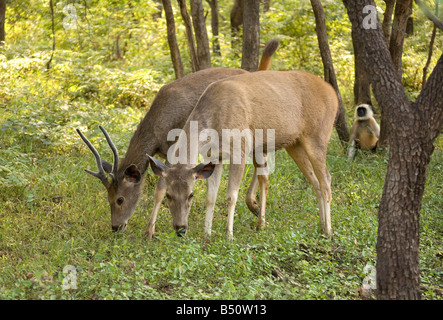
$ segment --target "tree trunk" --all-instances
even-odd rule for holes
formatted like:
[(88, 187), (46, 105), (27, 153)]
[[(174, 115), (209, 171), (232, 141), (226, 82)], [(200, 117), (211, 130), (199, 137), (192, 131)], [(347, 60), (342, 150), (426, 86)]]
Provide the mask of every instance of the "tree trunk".
[[(402, 58), (404, 38), (406, 33), (406, 29), (408, 18), (411, 13), (411, 9), (410, 5), (412, 0), (398, 0), (395, 5), (394, 19), (392, 23), (392, 31), (389, 38), (389, 49), (392, 60), (397, 71), (401, 79), (402, 73)], [(391, 136), (382, 110), (381, 115), (380, 132), (380, 136), (378, 144), (381, 147), (385, 148), (389, 146), (389, 137)], [(387, 39), (386, 30), (383, 29), (385, 40)], [(394, 6), (395, 0), (394, 3), (390, 3), (389, 6)], [(389, 8), (390, 11), (393, 8)], [(382, 27), (386, 29), (386, 26)]]
[(269, 11), (271, 3), (271, 0), (261, 0), (263, 9), (263, 12), (265, 12)]
[(404, 38), (406, 33), (406, 30), (408, 19), (411, 13), (411, 0), (398, 0), (395, 7), (394, 17), (392, 25), (392, 31), (390, 39), (390, 49), (392, 60), (396, 69), (400, 76), (402, 75), (402, 58)]
[(156, 8), (158, 10), (151, 15), (154, 20), (156, 21), (162, 17), (162, 1), (160, 0), (155, 0), (153, 1), (157, 4), (155, 6)]
[(6, 0), (0, 0), (0, 46), (3, 44), (1, 43), (5, 41), (5, 27), (6, 9)]
[(385, 39), (387, 46), (389, 46), (390, 42), (391, 29), (392, 23), (392, 17), (394, 10), (396, 0), (384, 0), (385, 4), (386, 4), (382, 26), (383, 31)]
[(52, 52), (50, 57), (46, 64), (47, 71), (48, 70), (52, 67), (51, 66), (52, 61), (55, 51), (56, 44), (55, 35), (55, 30), (54, 13), (54, 9), (52, 0), (49, 1), (49, 2), (51, 14), (51, 20), (52, 38)]
[(218, 19), (219, 11), (218, 0), (208, 0), (206, 1), (210, 4), (211, 10), (211, 23), (212, 35), (213, 37), (211, 42), (212, 42), (213, 53), (220, 56), (221, 55), (220, 48), (219, 37), (218, 39), (219, 33), (219, 17)]
[(199, 70), (200, 70), (199, 63), (196, 51), (193, 31), (191, 19), (188, 12), (185, 0), (178, 0), (178, 2), (180, 9), (181, 15), (183, 19), (185, 26), (187, 38), (188, 46), (190, 54), (191, 63), (192, 71), (195, 72)]
[(362, 53), (362, 46), (358, 41), (355, 36), (355, 30), (353, 27), (351, 33), (354, 52), (354, 72), (355, 76), (354, 83), (354, 105), (364, 104), (368, 104), (372, 105), (371, 92), (369, 77), (366, 71), (365, 66), (365, 62), (364, 57)]
[(211, 67), (211, 58), (210, 54), (208, 37), (207, 32), (205, 21), (205, 17), (203, 8), (201, 0), (190, 0), (191, 12), (195, 35), (197, 47), (197, 53), (199, 65), (199, 70), (205, 69)]
[(231, 47), (235, 52), (238, 47), (239, 45), (238, 37), (239, 37), (240, 26), (243, 24), (243, 0), (235, 0), (232, 8), (230, 12), (231, 34)]
[(175, 23), (171, 4), (170, 0), (162, 0), (163, 7), (165, 11), (165, 15), (167, 24), (167, 34), (168, 42), (170, 49), (171, 58), (173, 65), (174, 70), (176, 77), (176, 79), (180, 78), (184, 76), (184, 69), (181, 58), (176, 38), (175, 29)]
[(346, 146), (349, 141), (349, 130), (347, 125), (345, 112), (342, 99), (337, 82), (328, 41), (325, 20), (325, 16), (322, 4), (321, 4), (320, 0), (311, 0), (311, 4), (315, 15), (316, 25), (316, 31), (324, 68), (324, 73), (325, 81), (331, 84), (336, 91), (339, 102), (339, 107), (336, 118), (335, 126), (340, 140), (343, 146)]
[(243, 40), (242, 61), (241, 68), (249, 71), (253, 71), (257, 70), (259, 61), (260, 39), (260, 25), (259, 21), (260, 7), (260, 0), (244, 0), (243, 17)]
[(378, 216), (377, 267), (377, 299), (421, 299), (419, 271), (419, 220), (421, 203), (426, 177), (426, 171), (433, 149), (433, 143), (443, 126), (443, 58), (441, 57), (423, 89), (414, 103), (408, 100), (401, 82), (401, 77), (392, 61), (378, 19), (376, 29), (368, 30), (361, 28), (363, 17), (363, 7), (367, 5), (376, 6), (372, 0), (343, 0), (352, 24), (356, 29), (356, 36), (363, 45), (367, 71), (372, 85), (375, 97), (384, 112), (390, 136), (390, 144), (389, 161)]

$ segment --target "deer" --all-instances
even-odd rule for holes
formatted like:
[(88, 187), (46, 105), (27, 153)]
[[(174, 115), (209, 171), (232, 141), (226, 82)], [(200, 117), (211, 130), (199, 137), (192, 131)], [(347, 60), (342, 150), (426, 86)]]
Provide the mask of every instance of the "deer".
[[(228, 208), (226, 230), (228, 241), (233, 239), (234, 212), (243, 175), (246, 156), (253, 155), (254, 175), (247, 196), (251, 203), (251, 195), (260, 187), (260, 207), (253, 203), (248, 204), (256, 207), (254, 211), (258, 213), (257, 230), (265, 228), (265, 214), (269, 180), (266, 170), (262, 170), (263, 174), (257, 174), (258, 169), (266, 169), (267, 163), (259, 163), (255, 158), (256, 145), (243, 136), (240, 149), (240, 161), (233, 162), (233, 147), (230, 141), (223, 141), (223, 130), (250, 131), (252, 140), (257, 139), (256, 130), (275, 130), (273, 146), (264, 145), (264, 153), (285, 149), (315, 190), (319, 208), (320, 221), (322, 232), (327, 235), (333, 236), (330, 216), (331, 192), (331, 176), (327, 168), (326, 159), (327, 150), (338, 108), (338, 98), (332, 86), (317, 76), (304, 71), (295, 70), (291, 71), (271, 71), (242, 74), (214, 82), (208, 86), (190, 115), (169, 155), (176, 155), (179, 150), (178, 146), (187, 146), (185, 161), (171, 165), (163, 162), (149, 154), (149, 160), (153, 173), (165, 180), (165, 189), (175, 231), (187, 235), (188, 219), (192, 202), (194, 184), (197, 179), (208, 179), (207, 197), (215, 197), (221, 178), (222, 159), (229, 160), (227, 195)], [(202, 139), (191, 140), (191, 129), (193, 123), (199, 133), (209, 130), (217, 131), (218, 145), (224, 147), (208, 154), (201, 151), (207, 142)], [(212, 218), (213, 210), (207, 210), (205, 220), (204, 232), (206, 236), (211, 236)], [(198, 164), (198, 154), (204, 157), (204, 162)], [(190, 152), (192, 142), (197, 152)]]
[[(208, 85), (218, 80), (249, 72), (245, 70), (230, 68), (211, 68), (196, 72), (162, 86), (155, 98), (149, 110), (139, 124), (130, 141), (125, 156), (120, 159), (115, 145), (103, 126), (99, 126), (113, 154), (113, 164), (103, 160), (92, 144), (80, 130), (76, 129), (78, 134), (93, 154), (95, 158), (98, 172), (85, 169), (87, 173), (99, 179), (106, 188), (108, 201), (111, 209), (111, 226), (113, 231), (122, 231), (126, 229), (129, 220), (135, 211), (143, 190), (146, 171), (149, 165), (147, 154), (165, 157), (172, 142), (167, 140), (168, 132), (174, 128), (182, 128), (201, 95)], [(159, 178), (154, 194), (154, 203), (152, 213), (146, 231), (147, 236), (151, 239), (155, 231), (155, 221), (164, 196), (164, 180)], [(272, 57), (279, 44), (278, 40), (270, 40), (264, 49), (257, 72), (269, 69)]]

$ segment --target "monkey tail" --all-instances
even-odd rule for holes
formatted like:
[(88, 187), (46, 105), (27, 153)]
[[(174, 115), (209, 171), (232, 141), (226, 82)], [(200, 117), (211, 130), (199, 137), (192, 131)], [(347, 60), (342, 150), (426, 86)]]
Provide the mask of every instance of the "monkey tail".
[(273, 54), (274, 54), (277, 49), (279, 45), (279, 41), (275, 39), (269, 41), (266, 46), (262, 54), (262, 57), (258, 68), (257, 71), (265, 70), (269, 70), (271, 63)]

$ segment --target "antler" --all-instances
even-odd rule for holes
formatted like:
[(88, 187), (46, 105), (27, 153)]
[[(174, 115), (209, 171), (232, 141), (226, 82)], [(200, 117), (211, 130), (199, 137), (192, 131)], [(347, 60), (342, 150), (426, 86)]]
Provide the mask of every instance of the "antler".
[[(110, 183), (107, 177), (103, 167), (102, 160), (98, 152), (90, 142), (83, 134), (79, 129), (75, 129), (85, 143), (89, 148), (94, 155), (97, 163), (98, 172), (94, 172), (87, 169), (85, 171), (95, 177), (100, 179), (104, 185), (108, 188)], [(117, 150), (111, 139), (105, 129), (101, 126), (99, 126), (105, 137), (113, 153), (114, 158), (112, 171), (110, 175), (113, 181), (117, 175), (118, 165), (119, 159)]]
[(104, 128), (100, 125), (99, 127), (105, 136), (106, 139), (113, 153), (113, 167), (111, 175), (112, 175), (113, 179), (115, 178), (113, 177), (117, 177), (118, 168), (119, 162), (119, 158), (117, 150), (115, 146), (110, 137)]

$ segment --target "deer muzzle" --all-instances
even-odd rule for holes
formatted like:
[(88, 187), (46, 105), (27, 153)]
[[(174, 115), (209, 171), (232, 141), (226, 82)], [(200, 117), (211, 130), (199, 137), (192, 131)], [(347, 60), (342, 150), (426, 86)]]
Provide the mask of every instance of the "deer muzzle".
[(185, 227), (177, 227), (175, 228), (176, 232), (176, 235), (179, 237), (183, 237), (187, 235), (187, 228)]
[(112, 231), (115, 232), (119, 231), (123, 231), (125, 230), (127, 225), (125, 224), (121, 224), (123, 225), (113, 225), (112, 227)]

